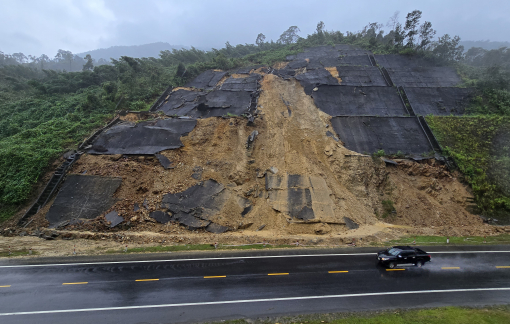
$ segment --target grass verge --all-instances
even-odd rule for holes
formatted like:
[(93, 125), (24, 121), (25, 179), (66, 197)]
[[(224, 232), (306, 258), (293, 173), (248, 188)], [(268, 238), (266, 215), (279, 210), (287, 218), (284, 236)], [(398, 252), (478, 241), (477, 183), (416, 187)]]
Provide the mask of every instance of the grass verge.
[(351, 323), (364, 324), (406, 324), (410, 323), (417, 324), (481, 324), (510, 323), (510, 306), (493, 306), (495, 307), (474, 308), (450, 307), (415, 310), (398, 310), (378, 312), (371, 312), (358, 314), (346, 313), (318, 314), (270, 318), (266, 318), (258, 320), (237, 320), (216, 322), (214, 323), (233, 324), (256, 323), (269, 323), (286, 324), (290, 323), (307, 324), (320, 324), (324, 323), (343, 324)]
[(139, 253), (162, 252), (192, 251), (201, 251), (224, 250), (240, 250), (263, 249), (288, 248), (297, 247), (294, 245), (266, 245), (265, 247), (261, 244), (254, 244), (238, 246), (218, 245), (217, 249), (211, 244), (197, 244), (191, 245), (181, 245), (159, 246), (142, 247), (132, 248), (128, 248), (126, 252), (124, 249), (116, 250), (108, 250), (104, 253), (114, 254), (112, 253)]
[(449, 245), (471, 245), (494, 244), (510, 244), (510, 234), (500, 234), (502, 235), (484, 237), (480, 236), (463, 236), (459, 237), (453, 236), (448, 237), (446, 236), (413, 236), (400, 238), (396, 240), (392, 240), (388, 242), (381, 244), (373, 244), (376, 245), (385, 245), (383, 246), (392, 245), (392, 246), (399, 245), (413, 245), (413, 242), (416, 241), (416, 245), (447, 245), (447, 239), (449, 238)]
[[(12, 250), (10, 255), (8, 250), (0, 252), (0, 257), (10, 257), (25, 256), (30, 255), (30, 253), (29, 249), (21, 249), (19, 250)], [(36, 251), (32, 251), (32, 255), (37, 255), (40, 254)]]

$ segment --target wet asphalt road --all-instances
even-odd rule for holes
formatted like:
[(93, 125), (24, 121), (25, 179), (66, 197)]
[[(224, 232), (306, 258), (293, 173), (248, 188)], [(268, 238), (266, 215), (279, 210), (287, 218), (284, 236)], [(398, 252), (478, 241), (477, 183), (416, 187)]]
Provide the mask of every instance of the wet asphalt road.
[(479, 252), (482, 248), (431, 248), (432, 262), (421, 268), (402, 266), (402, 270), (390, 271), (376, 265), (376, 249), (340, 250), (224, 253), (218, 254), (174, 254), (143, 256), (117, 256), (90, 258), (0, 261), (0, 323), (154, 323), (195, 322), (239, 318), (248, 318), (305, 313), (351, 311), (413, 307), (430, 307), (452, 305), (489, 305), (510, 303), (510, 247), (482, 247), (493, 252)]

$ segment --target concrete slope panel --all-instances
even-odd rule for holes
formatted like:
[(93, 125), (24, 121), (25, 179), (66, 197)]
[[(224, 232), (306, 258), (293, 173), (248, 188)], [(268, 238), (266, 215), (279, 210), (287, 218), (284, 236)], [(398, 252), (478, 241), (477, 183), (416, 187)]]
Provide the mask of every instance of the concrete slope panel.
[(339, 77), (342, 80), (341, 85), (350, 86), (377, 86), (386, 87), (388, 86), (383, 76), (380, 71), (377, 67), (365, 66), (337, 66), (336, 70), (337, 69)]
[(75, 219), (93, 219), (99, 216), (110, 208), (115, 202), (113, 195), (122, 182), (122, 178), (117, 178), (71, 174), (72, 175), (68, 175), (54, 202), (46, 215), (46, 218), (52, 227), (64, 221), (69, 221)]
[(377, 64), (382, 67), (389, 68), (397, 68), (395, 69), (406, 68), (431, 67), (436, 65), (422, 58), (415, 56), (406, 55), (388, 54), (385, 55), (374, 55)]
[(387, 70), (392, 80), (397, 86), (412, 87), (452, 87), (457, 85), (462, 81), (454, 69), (450, 67), (420, 67), (418, 68), (388, 68)]
[(400, 151), (405, 154), (417, 155), (430, 152), (433, 150), (428, 140), (419, 123), (417, 118), (413, 117), (352, 117), (333, 117), (331, 121), (334, 129), (347, 148), (353, 151), (361, 153), (370, 154), (382, 150), (387, 154), (394, 154)]
[(317, 91), (312, 92), (312, 96), (317, 107), (326, 113), (332, 116), (360, 116), (364, 115), (379, 116), (405, 116), (407, 112), (397, 91), (394, 87), (365, 87), (343, 86), (320, 86)]
[(154, 154), (164, 150), (178, 148), (182, 146), (182, 142), (180, 141), (180, 137), (185, 135), (192, 131), (196, 125), (196, 120), (190, 119), (161, 119), (163, 120), (141, 122), (139, 123), (125, 123), (116, 125), (101, 133), (87, 153), (94, 154)]
[(442, 87), (431, 88), (419, 87), (410, 87), (405, 89), (410, 103), (415, 113), (419, 115), (425, 116), (430, 114), (442, 116), (457, 115), (463, 115), (466, 109), (469, 105), (474, 95), (474, 89), (468, 88)]

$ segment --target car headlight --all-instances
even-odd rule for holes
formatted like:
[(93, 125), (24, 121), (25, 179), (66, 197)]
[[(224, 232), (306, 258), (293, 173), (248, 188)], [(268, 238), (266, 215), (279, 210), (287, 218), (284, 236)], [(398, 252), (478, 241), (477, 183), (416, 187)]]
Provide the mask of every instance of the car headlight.
[(384, 261), (386, 260), (389, 260), (389, 258), (387, 258), (384, 257), (380, 259)]

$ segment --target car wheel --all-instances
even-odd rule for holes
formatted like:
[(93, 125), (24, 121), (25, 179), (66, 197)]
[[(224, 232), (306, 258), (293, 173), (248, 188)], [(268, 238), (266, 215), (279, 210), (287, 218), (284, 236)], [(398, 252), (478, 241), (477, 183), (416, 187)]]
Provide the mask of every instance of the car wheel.
[(422, 261), (418, 261), (416, 264), (417, 267), (422, 267), (423, 266), (423, 262)]
[(388, 264), (388, 267), (391, 269), (395, 268), (396, 264), (393, 262), (392, 262)]

